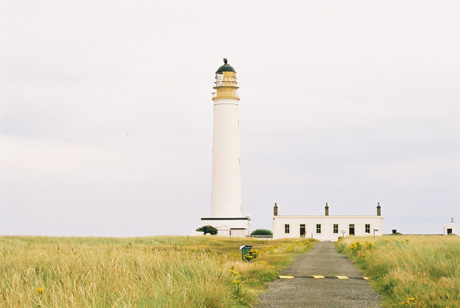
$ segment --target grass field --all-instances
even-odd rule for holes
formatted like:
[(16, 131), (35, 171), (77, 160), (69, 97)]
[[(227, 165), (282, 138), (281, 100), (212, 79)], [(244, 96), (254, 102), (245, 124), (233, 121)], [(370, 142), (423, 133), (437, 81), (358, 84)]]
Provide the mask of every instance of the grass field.
[(371, 282), (376, 290), (382, 295), (384, 307), (460, 307), (460, 237), (452, 236), (386, 236), (378, 238), (375, 242), (372, 238), (358, 238), (349, 237), (336, 243), (338, 250), (348, 255), (362, 268), (367, 276), (371, 278)]
[[(103, 238), (12, 237), (0, 237), (0, 307), (175, 307), (245, 307), (255, 302), (257, 297), (265, 288), (266, 282), (275, 279), (281, 268), (289, 263), (293, 256), (311, 248), (312, 244), (310, 240), (264, 240), (202, 236), (198, 237)], [(257, 252), (257, 257), (251, 262), (242, 262), (239, 247), (243, 244), (251, 244)]]

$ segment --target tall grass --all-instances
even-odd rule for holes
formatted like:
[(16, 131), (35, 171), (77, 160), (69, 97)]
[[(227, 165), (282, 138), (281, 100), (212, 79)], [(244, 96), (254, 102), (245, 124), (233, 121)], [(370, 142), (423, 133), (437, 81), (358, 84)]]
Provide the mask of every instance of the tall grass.
[[(212, 237), (161, 237), (120, 239), (112, 238), (61, 238), (39, 237), (0, 237), (0, 307), (217, 307), (241, 307), (255, 301), (257, 294), (264, 282), (275, 278), (277, 272), (289, 256), (311, 248), (310, 242), (288, 241), (269, 241)], [(250, 263), (241, 262), (239, 246), (243, 244), (252, 244), (259, 252), (258, 261)]]
[(348, 255), (358, 264), (371, 279), (371, 282), (383, 297), (383, 306), (391, 307), (460, 307), (460, 238), (452, 236), (395, 236), (391, 237), (380, 237), (375, 241), (371, 238), (357, 238), (349, 237), (336, 243), (338, 250)]

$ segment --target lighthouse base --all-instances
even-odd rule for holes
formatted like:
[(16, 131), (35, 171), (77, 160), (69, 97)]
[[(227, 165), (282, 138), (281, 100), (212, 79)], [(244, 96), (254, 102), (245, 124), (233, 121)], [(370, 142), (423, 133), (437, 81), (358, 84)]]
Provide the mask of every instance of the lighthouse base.
[(250, 235), (250, 224), (251, 220), (250, 217), (230, 217), (228, 218), (201, 218), (201, 222), (202, 226), (208, 225), (212, 226), (218, 230), (218, 234), (216, 235), (222, 236), (245, 237)]

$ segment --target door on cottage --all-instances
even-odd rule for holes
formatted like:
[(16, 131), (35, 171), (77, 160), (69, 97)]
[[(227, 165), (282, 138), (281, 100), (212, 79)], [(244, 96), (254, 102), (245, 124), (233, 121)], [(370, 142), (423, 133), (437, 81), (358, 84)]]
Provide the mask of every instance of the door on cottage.
[(355, 235), (355, 225), (353, 224), (349, 224), (349, 235)]
[(306, 231), (305, 224), (300, 224), (300, 236), (301, 238), (305, 238)]

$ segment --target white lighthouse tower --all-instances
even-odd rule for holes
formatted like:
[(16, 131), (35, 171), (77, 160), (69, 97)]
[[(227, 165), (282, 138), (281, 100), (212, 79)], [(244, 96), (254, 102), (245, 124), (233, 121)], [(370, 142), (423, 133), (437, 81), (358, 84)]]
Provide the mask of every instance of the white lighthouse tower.
[(245, 236), (249, 234), (250, 228), (250, 217), (242, 217), (241, 192), (240, 152), (239, 143), (239, 122), (238, 109), (240, 99), (237, 90), (238, 89), (235, 69), (227, 63), (227, 59), (224, 59), (224, 65), (220, 66), (216, 72), (213, 99), (214, 111), (213, 134), (212, 169), (211, 218), (202, 218), (202, 225), (211, 225), (218, 229), (218, 235), (239, 236)]

